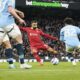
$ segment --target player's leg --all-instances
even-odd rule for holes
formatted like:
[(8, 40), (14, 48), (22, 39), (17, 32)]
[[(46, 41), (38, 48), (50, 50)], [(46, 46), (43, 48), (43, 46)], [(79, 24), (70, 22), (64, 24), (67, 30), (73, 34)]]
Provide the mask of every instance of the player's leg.
[(80, 42), (79, 45), (78, 44), (77, 48), (80, 53)]
[(0, 28), (0, 46), (4, 41), (5, 46), (6, 50), (5, 48), (5, 53), (10, 67), (11, 65), (13, 69), (14, 68), (13, 61), (12, 49), (10, 44), (9, 39), (6, 33), (3, 28)]
[[(13, 24), (8, 27), (13, 27), (13, 29), (8, 33), (9, 35), (10, 36), (15, 39), (17, 44), (16, 45), (17, 52), (19, 56), (20, 62), (20, 67), (23, 68), (31, 68), (33, 66), (26, 64), (25, 65), (24, 58), (24, 54), (23, 45), (22, 36), (20, 31), (17, 25), (15, 24)], [(8, 28), (7, 27), (7, 29), (8, 29)]]
[(38, 56), (38, 52), (37, 48), (33, 47), (31, 47), (31, 53), (32, 53), (34, 57), (37, 61), (38, 63), (39, 61), (40, 65), (43, 65), (43, 63), (39, 55)]
[(72, 47), (68, 45), (66, 45), (66, 51), (68, 58), (69, 60), (70, 58), (70, 62), (71, 61), (73, 65), (76, 65), (75, 54), (74, 47)]
[(2, 28), (0, 28), (0, 46), (2, 44), (5, 34), (4, 29)]
[(49, 46), (47, 45), (45, 45), (47, 51), (51, 52), (53, 54), (53, 58), (51, 59), (56, 60), (58, 60), (59, 62), (58, 56), (57, 58), (58, 52)]
[(13, 50), (10, 43), (8, 35), (6, 34), (4, 37), (3, 42), (5, 49), (5, 54), (7, 58), (7, 62), (9, 63), (9, 68), (15, 68), (14, 64), (13, 63)]
[(47, 51), (51, 52), (53, 54), (53, 58), (57, 58), (58, 52), (52, 48), (48, 46)]
[(52, 48), (48, 46), (47, 51), (48, 51), (54, 54), (58, 54), (58, 52)]

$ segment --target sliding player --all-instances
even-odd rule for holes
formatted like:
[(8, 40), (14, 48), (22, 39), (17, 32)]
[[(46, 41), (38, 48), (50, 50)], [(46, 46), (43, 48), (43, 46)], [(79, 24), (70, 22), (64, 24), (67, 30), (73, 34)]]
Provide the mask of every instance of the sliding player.
[(30, 43), (31, 52), (38, 62), (42, 65), (43, 63), (37, 53), (40, 51), (38, 50), (42, 50), (40, 49), (45, 50), (46, 50), (51, 52), (55, 54), (57, 54), (57, 51), (53, 49), (49, 46), (45, 44), (44, 43), (41, 39), (40, 36), (43, 36), (50, 39), (54, 40), (58, 40), (58, 38), (50, 36), (50, 35), (44, 33), (44, 31), (43, 33), (41, 29), (38, 29), (37, 25), (37, 21), (32, 21), (31, 26), (30, 28), (26, 27), (27, 28), (23, 27), (20, 27), (21, 31), (23, 31), (27, 33), (28, 34), (28, 38)]
[(80, 28), (73, 25), (74, 23), (73, 19), (71, 18), (66, 18), (64, 21), (65, 26), (61, 29), (60, 34), (60, 40), (65, 43), (66, 49), (67, 54), (68, 53), (71, 58), (72, 64), (75, 65), (76, 65), (76, 60), (73, 58), (75, 57), (74, 50), (76, 49), (80, 49), (80, 42), (78, 36), (79, 33), (80, 35)]

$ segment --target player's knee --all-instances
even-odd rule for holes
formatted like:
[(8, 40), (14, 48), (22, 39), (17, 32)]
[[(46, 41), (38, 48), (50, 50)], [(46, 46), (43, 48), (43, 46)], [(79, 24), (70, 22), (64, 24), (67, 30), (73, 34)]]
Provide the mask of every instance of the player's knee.
[(22, 38), (21, 34), (20, 36), (19, 34), (15, 39), (17, 43), (18, 43), (22, 44), (23, 43)]
[(21, 56), (23, 59), (24, 55), (24, 51), (23, 46), (22, 44), (17, 44), (16, 46), (17, 52), (20, 58)]
[(54, 51), (50, 46), (47, 50), (51, 52), (53, 52)]
[(4, 47), (7, 48), (11, 48), (11, 45), (9, 41), (4, 41), (6, 42), (3, 42)]
[(5, 54), (7, 58), (13, 58), (13, 53), (12, 55), (13, 51), (11, 48), (9, 48), (5, 50)]
[(24, 51), (23, 46), (22, 44), (18, 44), (17, 43), (16, 48), (18, 52), (23, 52)]
[(39, 52), (35, 49), (32, 49), (31, 52), (33, 54)]

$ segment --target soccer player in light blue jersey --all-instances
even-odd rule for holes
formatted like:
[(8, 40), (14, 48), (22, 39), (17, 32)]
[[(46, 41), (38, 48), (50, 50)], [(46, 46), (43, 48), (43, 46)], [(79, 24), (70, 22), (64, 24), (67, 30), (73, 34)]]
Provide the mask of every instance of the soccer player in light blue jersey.
[(31, 65), (25, 64), (24, 61), (24, 56), (22, 44), (23, 44), (22, 37), (21, 33), (18, 27), (15, 23), (14, 17), (20, 24), (24, 24), (25, 25), (26, 24), (24, 20), (21, 18), (24, 17), (24, 13), (20, 11), (15, 9), (15, 0), (0, 0), (0, 44), (4, 43), (5, 45), (5, 49), (6, 47), (5, 52), (5, 53), (7, 57), (9, 63), (9, 67), (11, 68), (15, 68), (13, 62), (13, 57), (12, 53), (13, 51), (9, 40), (9, 36), (16, 40), (17, 46), (16, 44), (17, 48), (17, 50), (19, 57), (20, 61), (21, 65), (20, 63), (20, 68), (31, 68)]
[[(74, 53), (74, 49), (79, 49), (80, 47), (80, 42), (78, 36), (80, 33), (80, 28), (73, 25), (74, 21), (73, 22), (72, 18), (66, 18), (64, 21), (65, 26), (61, 29), (60, 34), (60, 40), (64, 42), (66, 47), (66, 52), (69, 53)], [(76, 63), (75, 59), (72, 59), (73, 66), (74, 65), (76, 65)], [(71, 55), (72, 57), (72, 54)]]

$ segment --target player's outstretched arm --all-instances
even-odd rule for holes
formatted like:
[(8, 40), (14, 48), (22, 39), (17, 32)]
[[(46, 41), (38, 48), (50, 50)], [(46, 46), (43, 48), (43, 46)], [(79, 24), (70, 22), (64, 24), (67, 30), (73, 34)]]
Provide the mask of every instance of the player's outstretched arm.
[(27, 27), (23, 27), (19, 26), (19, 29), (24, 32), (27, 32), (28, 28), (27, 30)]
[(53, 40), (60, 40), (58, 38), (45, 33), (41, 30), (40, 29), (40, 34), (45, 37)]

